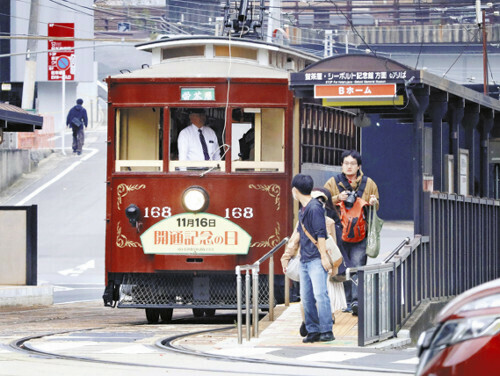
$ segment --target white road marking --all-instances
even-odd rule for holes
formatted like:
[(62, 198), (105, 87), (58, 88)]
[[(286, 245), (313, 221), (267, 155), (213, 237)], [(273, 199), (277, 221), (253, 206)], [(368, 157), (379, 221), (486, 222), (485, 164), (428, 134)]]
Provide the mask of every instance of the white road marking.
[(266, 354), (266, 353), (271, 352), (277, 350), (274, 348), (251, 348), (247, 347), (241, 348), (235, 347), (237, 348), (229, 348), (223, 349), (211, 350), (210, 353), (228, 356), (246, 356)]
[(321, 352), (307, 355), (297, 358), (300, 360), (312, 361), (327, 362), (340, 362), (353, 359), (358, 359), (369, 356), (374, 355), (374, 353), (347, 352), (339, 351), (327, 351), (325, 352)]
[(135, 345), (130, 345), (122, 347), (118, 347), (110, 348), (100, 351), (100, 353), (125, 354), (143, 354), (156, 353), (160, 351), (155, 349), (149, 346), (137, 344)]
[(73, 288), (72, 288), (61, 286), (54, 286), (53, 289), (54, 292), (67, 291), (71, 291), (75, 289)]
[(70, 269), (67, 269), (63, 270), (57, 272), (60, 274), (66, 276), (78, 276), (84, 272), (89, 269), (94, 269), (95, 267), (95, 260), (91, 260), (86, 263), (82, 264)]
[(393, 363), (402, 364), (407, 364), (414, 365), (418, 365), (419, 361), (419, 359), (418, 357), (414, 357), (412, 358), (396, 361)]
[(71, 165), (55, 177), (48, 182), (43, 185), (27, 196), (22, 200), (18, 202), (15, 206), (19, 206), (23, 205), (37, 195), (47, 188), (51, 185), (59, 180), (74, 169), (80, 164), (95, 155), (99, 150), (97, 149), (84, 149), (85, 150), (91, 150), (91, 153), (86, 155), (76, 162)]
[(72, 349), (80, 347), (87, 346), (95, 342), (83, 341), (74, 342), (70, 341), (65, 341), (63, 342), (47, 342), (36, 344), (36, 346), (32, 346), (36, 349), (40, 351), (49, 352)]

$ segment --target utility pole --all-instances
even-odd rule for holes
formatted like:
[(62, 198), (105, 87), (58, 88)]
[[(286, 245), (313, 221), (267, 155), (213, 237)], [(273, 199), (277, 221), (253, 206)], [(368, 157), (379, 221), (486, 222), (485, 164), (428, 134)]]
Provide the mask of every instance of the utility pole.
[(488, 81), (488, 66), (487, 45), (487, 38), (486, 23), (485, 10), (482, 10), (482, 27), (483, 37), (482, 35), (483, 43), (483, 73), (484, 89), (484, 93), (485, 95), (489, 95)]
[[(38, 41), (32, 37), (27, 40), (26, 58), (25, 65), (24, 80), (22, 96), (22, 109), (32, 109), (34, 100), (34, 91), (36, 76), (36, 53), (31, 53), (32, 51), (36, 51)], [(28, 36), (38, 36), (38, 24), (39, 2), (38, 0), (31, 0), (29, 25), (28, 30)]]
[(481, 0), (476, 0), (475, 6), (476, 8), (476, 20), (478, 27), (482, 28), (483, 55), (483, 83), (484, 87), (483, 89), (484, 95), (489, 95), (488, 82), (488, 71), (487, 48), (487, 40), (486, 21), (486, 17), (485, 10), (481, 10)]
[(273, 42), (273, 33), (275, 29), (281, 28), (281, 0), (270, 0), (269, 6), (269, 10), (267, 28), (267, 36), (266, 40), (269, 44)]

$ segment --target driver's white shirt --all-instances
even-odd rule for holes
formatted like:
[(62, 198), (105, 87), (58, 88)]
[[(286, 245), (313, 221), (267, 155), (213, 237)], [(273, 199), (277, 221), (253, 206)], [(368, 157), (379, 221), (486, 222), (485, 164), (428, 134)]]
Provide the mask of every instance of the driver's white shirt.
[[(179, 158), (180, 161), (186, 160), (191, 161), (204, 161), (205, 159), (199, 135), (199, 128), (192, 124), (180, 132), (177, 142), (178, 146)], [(220, 160), (220, 154), (218, 141), (215, 132), (210, 127), (204, 126), (201, 129), (206, 142), (209, 155), (211, 160)]]

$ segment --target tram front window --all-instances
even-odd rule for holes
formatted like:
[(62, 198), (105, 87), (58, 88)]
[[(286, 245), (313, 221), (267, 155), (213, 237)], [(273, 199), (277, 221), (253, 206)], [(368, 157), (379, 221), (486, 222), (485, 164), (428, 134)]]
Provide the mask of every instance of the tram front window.
[(161, 171), (163, 165), (162, 158), (163, 118), (163, 108), (127, 108), (117, 109), (116, 114), (116, 131), (115, 129), (116, 153), (115, 170), (123, 172), (130, 171), (150, 172)]
[(225, 170), (224, 158), (225, 160), (223, 136), (225, 123), (224, 118), (225, 112), (223, 108), (171, 108), (170, 111), (171, 116), (170, 121), (170, 171), (211, 170)]
[[(169, 150), (170, 154), (169, 171), (190, 171), (197, 170), (226, 171), (225, 161), (231, 157), (231, 172), (284, 172), (284, 144), (285, 112), (284, 108), (232, 108), (228, 113), (232, 117), (226, 122), (226, 108), (170, 108), (170, 131)], [(225, 127), (226, 123), (231, 125), (231, 140), (228, 146), (229, 137), (225, 139), (227, 133)]]
[(236, 108), (232, 110), (231, 149), (232, 172), (244, 171), (257, 172), (284, 172), (284, 109), (278, 108)]

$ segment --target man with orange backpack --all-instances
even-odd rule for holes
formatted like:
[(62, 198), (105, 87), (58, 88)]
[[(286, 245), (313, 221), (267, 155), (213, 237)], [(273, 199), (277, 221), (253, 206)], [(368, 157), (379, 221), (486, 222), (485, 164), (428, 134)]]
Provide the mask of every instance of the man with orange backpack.
[[(364, 175), (361, 171), (361, 166), (362, 162), (360, 154), (354, 150), (350, 150), (343, 153), (341, 157), (342, 161), (342, 173), (331, 178), (323, 186), (331, 192), (333, 204), (339, 206), (341, 214), (342, 232), (342, 249), (345, 253), (344, 257), (347, 267), (357, 267), (366, 265), (367, 260), (366, 249), (366, 234), (367, 230), (366, 215), (366, 210), (368, 205), (376, 205), (377, 210), (379, 203), (379, 195), (377, 186), (372, 179)], [(357, 276), (353, 275), (352, 281), (345, 281), (346, 298), (348, 305), (346, 312), (350, 312), (357, 317), (358, 311)]]

